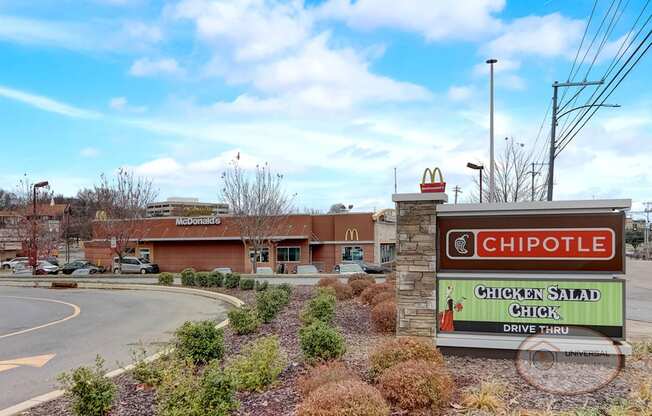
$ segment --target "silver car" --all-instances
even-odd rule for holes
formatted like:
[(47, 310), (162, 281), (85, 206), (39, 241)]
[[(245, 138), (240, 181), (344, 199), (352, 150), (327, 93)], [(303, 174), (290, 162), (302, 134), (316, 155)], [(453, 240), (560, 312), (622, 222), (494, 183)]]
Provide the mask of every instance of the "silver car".
[(122, 258), (122, 263), (120, 263), (120, 259), (114, 256), (112, 270), (115, 275), (120, 273), (127, 274), (136, 273), (141, 274), (154, 273), (158, 273), (159, 271), (158, 265), (151, 263), (145, 259), (136, 257), (131, 257), (127, 256)]

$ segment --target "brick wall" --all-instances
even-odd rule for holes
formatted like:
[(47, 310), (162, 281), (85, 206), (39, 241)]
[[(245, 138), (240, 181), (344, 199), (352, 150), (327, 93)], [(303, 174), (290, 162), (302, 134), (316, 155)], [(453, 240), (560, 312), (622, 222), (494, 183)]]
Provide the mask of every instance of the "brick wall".
[(435, 342), (437, 321), (436, 310), (436, 216), (435, 207), (437, 203), (442, 202), (442, 195), (439, 199), (421, 200), (405, 200), (409, 198), (395, 199), (397, 210), (397, 304), (398, 308), (397, 325), (397, 335), (421, 337)]

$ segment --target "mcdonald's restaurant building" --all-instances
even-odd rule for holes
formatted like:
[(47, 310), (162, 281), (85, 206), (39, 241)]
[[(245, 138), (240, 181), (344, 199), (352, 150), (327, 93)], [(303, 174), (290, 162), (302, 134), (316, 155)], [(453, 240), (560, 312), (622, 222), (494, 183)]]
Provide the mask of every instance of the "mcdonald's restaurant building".
[[(332, 272), (337, 264), (349, 262), (387, 263), (395, 260), (396, 228), (395, 211), (391, 208), (374, 213), (349, 213), (318, 215), (290, 215), (287, 220), (257, 255), (258, 266), (270, 267), (277, 272), (282, 264), (285, 272), (295, 272), (298, 265), (314, 264), (321, 272)], [(187, 267), (192, 267), (198, 270), (211, 270), (217, 267), (230, 267), (234, 272), (251, 273), (251, 258), (254, 254), (250, 246), (242, 242), (237, 222), (233, 216), (216, 217), (172, 217), (144, 218), (138, 225), (137, 239), (130, 248), (134, 255), (147, 258), (158, 265), (161, 271), (178, 272)], [(93, 239), (84, 245), (86, 259), (105, 266), (111, 263), (110, 236), (101, 235), (101, 228), (97, 222), (93, 225)]]

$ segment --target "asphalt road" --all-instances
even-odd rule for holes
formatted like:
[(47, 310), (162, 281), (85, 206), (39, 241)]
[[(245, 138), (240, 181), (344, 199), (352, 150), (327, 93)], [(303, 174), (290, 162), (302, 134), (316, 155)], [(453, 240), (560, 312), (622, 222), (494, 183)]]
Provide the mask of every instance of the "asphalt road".
[(627, 297), (627, 319), (634, 320), (652, 322), (652, 261), (636, 260), (628, 259), (626, 266), (626, 275), (624, 277), (627, 281), (626, 285)]
[[(74, 290), (59, 290), (11, 287), (0, 287), (0, 410), (58, 388), (57, 375), (81, 365), (92, 365), (98, 353), (106, 360), (105, 369), (109, 371), (131, 363), (131, 352), (142, 343), (148, 347), (148, 352), (155, 353), (171, 336), (172, 332), (186, 320), (216, 319), (220, 321), (226, 318), (229, 305), (215, 300), (191, 295), (150, 291)], [(31, 357), (40, 357), (25, 361), (16, 361)]]

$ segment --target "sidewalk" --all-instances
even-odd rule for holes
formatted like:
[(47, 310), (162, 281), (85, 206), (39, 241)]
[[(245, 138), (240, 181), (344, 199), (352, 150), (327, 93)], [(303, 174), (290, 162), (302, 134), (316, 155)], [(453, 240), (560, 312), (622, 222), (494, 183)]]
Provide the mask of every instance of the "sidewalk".
[(640, 341), (647, 340), (652, 341), (652, 323), (648, 322), (631, 320), (627, 320), (627, 341)]

